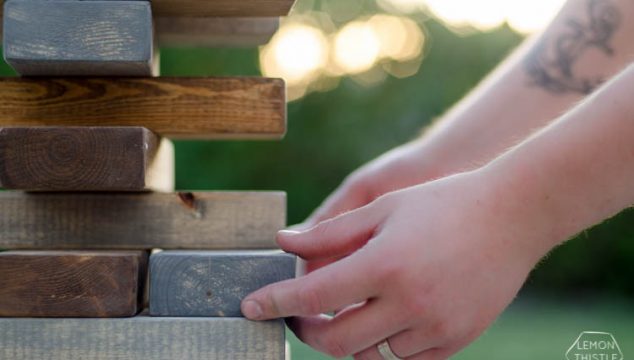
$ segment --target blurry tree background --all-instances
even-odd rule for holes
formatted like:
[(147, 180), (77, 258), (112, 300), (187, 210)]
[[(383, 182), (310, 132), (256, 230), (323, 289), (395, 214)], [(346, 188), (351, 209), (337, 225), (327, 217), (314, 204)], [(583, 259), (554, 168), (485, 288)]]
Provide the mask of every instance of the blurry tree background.
[[(162, 76), (249, 75), (283, 76), (289, 84), (288, 133), (283, 141), (177, 142), (177, 188), (191, 190), (282, 190), (288, 193), (288, 224), (300, 222), (353, 170), (382, 153), (416, 137), (424, 127), (444, 112), (472, 88), (531, 32), (543, 25), (563, 2), (556, 0), (298, 0), (296, 7), (271, 43), (259, 49), (161, 49)], [(576, 239), (556, 249), (533, 274), (525, 290), (529, 292), (542, 291), (557, 295), (580, 295), (600, 292), (604, 295), (634, 295), (634, 211), (628, 211), (582, 234)], [(5, 63), (0, 69), (3, 75), (13, 74)]]

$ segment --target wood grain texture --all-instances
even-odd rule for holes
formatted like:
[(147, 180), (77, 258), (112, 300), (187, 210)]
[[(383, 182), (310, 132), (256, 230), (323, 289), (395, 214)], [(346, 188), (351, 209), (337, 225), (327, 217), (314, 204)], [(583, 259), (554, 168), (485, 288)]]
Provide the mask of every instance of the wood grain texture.
[(266, 44), (279, 28), (279, 18), (227, 18), (217, 17), (213, 18), (157, 17), (155, 23), (157, 40), (160, 46), (169, 47), (251, 47)]
[(202, 17), (272, 17), (287, 16), (296, 0), (152, 0), (153, 12), (158, 16)]
[(143, 290), (147, 263), (147, 254), (141, 251), (131, 252), (53, 252), (49, 251), (31, 252), (18, 251), (0, 253), (0, 317), (123, 317), (137, 315)]
[(145, 128), (135, 127), (32, 127), (30, 128), (0, 128), (0, 186), (9, 189), (16, 189), (34, 191), (138, 191), (150, 189), (168, 192), (174, 190), (174, 149), (169, 140), (162, 139)]
[(206, 192), (171, 194), (149, 193), (90, 193), (80, 194), (0, 192), (0, 248), (11, 249), (150, 249), (154, 248), (175, 249), (272, 249), (277, 248), (275, 241), (276, 233), (285, 226), (286, 214), (286, 198), (283, 192)]
[(150, 259), (150, 316), (193, 317), (243, 317), (240, 308), (241, 301), (249, 294), (267, 285), (295, 277), (296, 257), (288, 253), (263, 251), (219, 251), (203, 252), (181, 251), (164, 251), (152, 255)]
[(262, 78), (161, 78), (0, 78), (0, 126), (143, 126), (165, 137), (209, 139), (224, 138), (281, 138), (286, 131), (286, 109), (285, 86), (283, 80)]
[[(209, 18), (185, 17), (159, 17), (154, 19), (155, 40), (159, 47), (181, 48), (186, 47), (252, 47), (267, 44), (279, 28), (280, 19), (276, 17), (213, 17)], [(159, 51), (154, 51), (155, 58), (153, 65), (158, 67)], [(0, 17), (0, 41), (2, 41), (2, 25)], [(153, 71), (154, 75), (158, 74), (158, 69)]]
[(0, 358), (15, 360), (162, 360), (284, 360), (285, 330), (283, 321), (253, 322), (238, 318), (217, 318), (213, 319), (195, 318), (155, 318), (138, 316), (130, 319), (18, 319), (0, 318)]
[(150, 1), (131, 1), (21, 0), (8, 0), (4, 6), (4, 26), (3, 39), (5, 60), (20, 74), (26, 76), (147, 76), (158, 75), (154, 48), (152, 13)]
[(292, 8), (296, 0), (151, 0), (154, 15), (164, 17), (273, 17), (286, 16)]

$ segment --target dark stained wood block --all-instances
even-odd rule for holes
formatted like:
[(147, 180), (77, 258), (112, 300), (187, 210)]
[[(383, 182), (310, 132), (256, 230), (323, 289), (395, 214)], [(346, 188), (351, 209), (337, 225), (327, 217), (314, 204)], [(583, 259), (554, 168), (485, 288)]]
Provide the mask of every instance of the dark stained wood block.
[[(130, 252), (88, 252), (84, 251), (62, 252), (45, 251), (37, 252), (16, 251), (0, 253), (0, 317), (122, 317), (133, 316), (138, 313), (147, 270), (147, 253), (139, 251)], [(0, 344), (4, 339), (0, 335)]]
[(296, 257), (290, 254), (279, 252), (255, 251), (203, 252), (181, 251), (164, 251), (152, 255), (150, 259), (150, 316), (191, 317), (242, 317), (240, 306), (242, 299), (252, 292), (270, 284), (295, 277)]
[(251, 47), (266, 44), (279, 28), (279, 18), (225, 18), (221, 17), (207, 18), (179, 17), (157, 17), (155, 23), (157, 40), (162, 47)]
[(79, 193), (75, 194), (0, 192), (0, 249), (151, 249), (155, 248), (174, 249), (270, 249), (277, 248), (275, 240), (277, 231), (285, 227), (286, 217), (286, 195), (279, 192), (206, 192), (171, 194), (151, 193)]
[(144, 128), (136, 127), (33, 127), (29, 128), (0, 128), (0, 186), (5, 188), (35, 191), (139, 191), (143, 190), (174, 191), (174, 149), (170, 141), (165, 139), (161, 140), (157, 135)]
[(154, 49), (152, 11), (149, 1), (126, 1), (28, 0), (7, 0), (4, 6), (4, 58), (20, 74), (26, 76), (147, 76), (158, 75), (158, 66)]
[(0, 78), (0, 127), (15, 126), (139, 126), (147, 128), (164, 137), (209, 139), (226, 138), (281, 138), (286, 132), (286, 102), (284, 82), (279, 79), (253, 78), (79, 78)]
[(154, 318), (140, 316), (128, 319), (20, 319), (0, 318), (0, 359), (23, 360), (171, 360), (179, 359), (196, 360), (285, 360), (285, 328), (282, 320), (266, 322), (254, 322), (238, 318)]

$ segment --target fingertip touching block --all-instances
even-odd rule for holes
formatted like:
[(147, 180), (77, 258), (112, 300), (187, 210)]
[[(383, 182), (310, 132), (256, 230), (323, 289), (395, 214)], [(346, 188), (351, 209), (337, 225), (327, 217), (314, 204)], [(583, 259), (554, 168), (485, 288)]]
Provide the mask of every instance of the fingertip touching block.
[(150, 259), (150, 316), (216, 317), (242, 317), (240, 305), (243, 298), (252, 292), (267, 285), (295, 277), (296, 259), (294, 255), (281, 252), (257, 251), (213, 251), (203, 252), (181, 251), (164, 251), (152, 255)]
[(3, 39), (4, 59), (20, 74), (26, 76), (146, 76), (157, 75), (156, 56), (154, 49), (154, 41), (151, 5), (149, 1), (128, 0), (94, 1), (62, 0), (51, 1), (43, 0), (7, 0), (4, 5), (4, 24)]

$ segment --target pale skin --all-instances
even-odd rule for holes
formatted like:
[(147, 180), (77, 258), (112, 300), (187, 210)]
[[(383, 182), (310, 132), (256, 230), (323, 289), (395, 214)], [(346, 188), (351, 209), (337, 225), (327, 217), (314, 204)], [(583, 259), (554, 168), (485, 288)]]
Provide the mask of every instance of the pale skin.
[[(424, 137), (394, 151), (355, 172), (298, 231), (281, 231), (277, 237), (281, 248), (306, 259), (315, 270), (299, 278), (271, 285), (248, 296), (242, 305), (244, 315), (255, 320), (290, 317), (289, 325), (304, 342), (333, 357), (353, 355), (357, 359), (382, 359), (375, 346), (387, 339), (396, 356), (406, 359), (446, 359), (478, 337), (513, 300), (532, 268), (548, 251), (579, 232), (611, 216), (634, 203), (634, 102), (634, 66), (626, 67), (634, 50), (627, 39), (634, 29), (634, 3), (626, 0), (572, 0), (537, 43), (564, 36), (565, 51), (552, 55), (533, 44), (526, 45)], [(596, 32), (590, 48), (567, 45), (574, 36), (566, 37), (571, 18), (583, 25), (592, 12), (601, 15), (591, 28)], [(597, 83), (585, 79), (614, 78), (564, 115), (558, 116), (587, 94)], [(552, 68), (551, 61), (530, 61), (536, 53), (573, 68), (573, 76), (563, 76), (566, 66)], [(610, 13), (589, 5), (618, 9), (618, 21)]]

